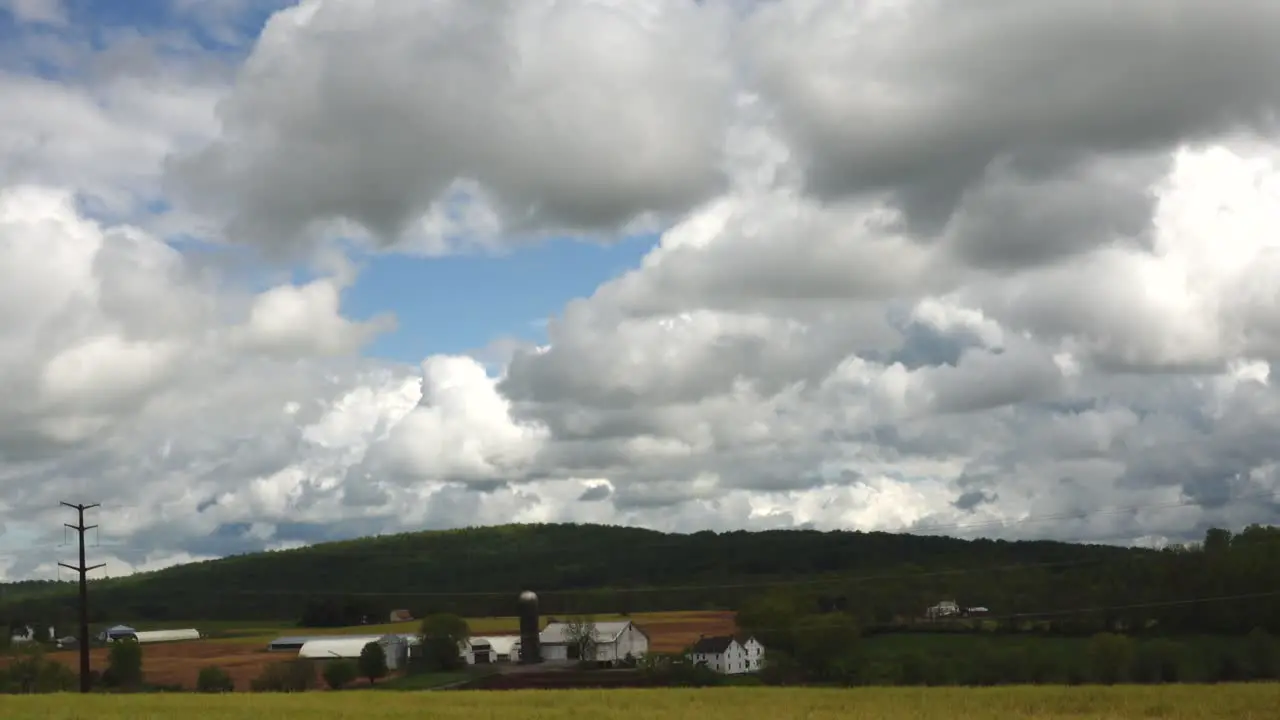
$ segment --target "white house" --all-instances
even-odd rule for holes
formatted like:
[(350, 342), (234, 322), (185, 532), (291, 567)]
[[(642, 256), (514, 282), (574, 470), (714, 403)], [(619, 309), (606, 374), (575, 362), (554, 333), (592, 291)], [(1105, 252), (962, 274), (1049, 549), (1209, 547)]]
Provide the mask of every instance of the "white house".
[(701, 637), (692, 647), (690, 657), (694, 663), (703, 665), (716, 672), (724, 674), (739, 674), (759, 671), (763, 666), (765, 657), (764, 646), (752, 636), (741, 642), (733, 636)]
[(960, 614), (960, 609), (957, 603), (953, 600), (944, 600), (926, 610), (926, 616), (930, 619), (936, 619), (946, 617), (954, 617)]
[[(649, 638), (644, 631), (629, 621), (594, 622), (594, 630), (596, 650), (594, 662), (614, 664), (624, 661), (628, 656), (637, 659), (647, 654), (649, 649)], [(551, 622), (539, 634), (542, 658), (548, 661), (578, 660), (579, 647), (568, 636), (569, 624), (562, 622)]]
[(351, 659), (358, 659), (365, 646), (372, 642), (382, 645), (386, 657), (388, 669), (395, 670), (402, 667), (407, 657), (408, 642), (398, 634), (389, 634), (374, 638), (334, 636), (327, 638), (320, 638), (307, 641), (299, 648), (298, 657), (322, 660), (338, 658)]

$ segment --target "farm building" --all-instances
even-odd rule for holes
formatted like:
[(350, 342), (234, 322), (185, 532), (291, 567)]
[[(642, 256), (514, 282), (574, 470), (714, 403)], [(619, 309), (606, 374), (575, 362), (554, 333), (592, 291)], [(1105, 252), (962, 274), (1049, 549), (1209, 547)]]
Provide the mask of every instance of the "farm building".
[(953, 600), (944, 600), (926, 610), (926, 617), (930, 619), (937, 619), (947, 617), (953, 617), (960, 614), (960, 609), (957, 603)]
[[(596, 650), (595, 662), (616, 664), (629, 657), (638, 658), (648, 653), (649, 639), (644, 631), (629, 621), (594, 622), (594, 631)], [(568, 634), (570, 624), (562, 622), (551, 622), (539, 633), (539, 641), (542, 648), (542, 657), (547, 661), (566, 660), (577, 660), (579, 650)]]
[(690, 657), (694, 663), (703, 665), (716, 672), (724, 674), (739, 674), (757, 671), (763, 666), (764, 656), (764, 647), (753, 636), (741, 641), (733, 636), (726, 636), (701, 637), (691, 648)]
[(105, 642), (109, 642), (121, 639), (135, 639), (137, 631), (132, 627), (124, 625), (115, 625), (99, 633), (98, 638)]
[(463, 643), (460, 652), (468, 664), (485, 664), (510, 662), (516, 659), (514, 646), (518, 645), (519, 637), (511, 634), (511, 636), (473, 636)]
[(459, 648), (460, 655), (468, 665), (481, 664), (490, 664), (494, 662), (494, 654), (489, 644), (484, 638), (472, 637), (460, 643)]
[(197, 629), (168, 629), (166, 630), (141, 631), (134, 633), (134, 639), (140, 643), (150, 643), (199, 640), (202, 636)]
[(389, 634), (375, 637), (343, 636), (333, 636), (309, 640), (302, 645), (298, 652), (299, 657), (317, 659), (332, 659), (336, 658), (355, 659), (359, 657), (364, 647), (370, 643), (376, 643), (382, 646), (386, 655), (388, 668), (394, 670), (404, 665), (407, 655), (408, 643), (401, 635)]

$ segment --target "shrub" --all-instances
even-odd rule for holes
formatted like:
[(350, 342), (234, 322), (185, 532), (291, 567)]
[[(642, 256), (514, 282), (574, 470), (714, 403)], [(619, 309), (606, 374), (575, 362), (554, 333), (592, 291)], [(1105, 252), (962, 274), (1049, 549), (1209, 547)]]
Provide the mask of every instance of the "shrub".
[(260, 676), (251, 682), (250, 689), (254, 692), (302, 692), (311, 689), (315, 686), (315, 668), (311, 661), (303, 658), (296, 659), (272, 664), (265, 668)]
[(234, 683), (231, 677), (223, 668), (215, 666), (207, 666), (200, 670), (197, 680), (197, 691), (204, 693), (221, 693), (234, 691)]
[(1094, 679), (1103, 684), (1113, 684), (1125, 681), (1132, 666), (1134, 653), (1132, 641), (1125, 636), (1106, 632), (1097, 634), (1090, 640), (1089, 649), (1090, 664)]
[(327, 663), (322, 671), (323, 678), (330, 689), (338, 690), (354, 681), (359, 675), (359, 669), (355, 663), (349, 660), (335, 660)]
[(1277, 675), (1277, 651), (1275, 643), (1271, 636), (1262, 627), (1256, 627), (1249, 634), (1246, 641), (1246, 652), (1248, 657), (1249, 673), (1253, 679), (1262, 680), (1274, 679)]
[(109, 687), (128, 689), (139, 689), (143, 683), (143, 676), (142, 667), (143, 657), (141, 645), (137, 641), (119, 640), (112, 643), (109, 652), (107, 669), (103, 674), (103, 683)]
[(388, 674), (387, 660), (384, 648), (376, 642), (370, 642), (363, 647), (360, 654), (358, 664), (360, 675), (368, 679), (371, 685), (378, 679), (384, 677)]

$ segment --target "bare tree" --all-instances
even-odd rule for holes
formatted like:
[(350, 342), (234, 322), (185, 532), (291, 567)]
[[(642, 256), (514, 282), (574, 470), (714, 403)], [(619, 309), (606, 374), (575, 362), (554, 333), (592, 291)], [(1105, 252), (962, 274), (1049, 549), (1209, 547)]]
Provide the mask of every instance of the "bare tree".
[(581, 662), (595, 661), (598, 638), (595, 620), (590, 616), (580, 615), (566, 619), (566, 639), (569, 647), (577, 651), (577, 657)]

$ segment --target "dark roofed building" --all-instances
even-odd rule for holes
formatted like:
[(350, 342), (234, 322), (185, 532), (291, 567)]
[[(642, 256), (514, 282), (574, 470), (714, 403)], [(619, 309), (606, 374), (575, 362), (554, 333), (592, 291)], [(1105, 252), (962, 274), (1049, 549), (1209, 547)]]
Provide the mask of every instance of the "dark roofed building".
[(762, 667), (764, 658), (764, 647), (753, 637), (740, 639), (730, 635), (721, 636), (702, 636), (690, 649), (690, 658), (696, 664), (701, 664), (716, 672), (724, 674), (738, 674), (757, 671)]

